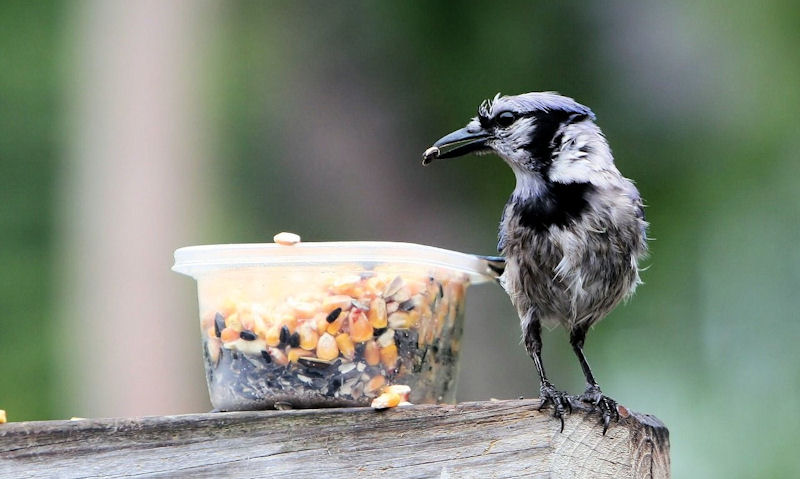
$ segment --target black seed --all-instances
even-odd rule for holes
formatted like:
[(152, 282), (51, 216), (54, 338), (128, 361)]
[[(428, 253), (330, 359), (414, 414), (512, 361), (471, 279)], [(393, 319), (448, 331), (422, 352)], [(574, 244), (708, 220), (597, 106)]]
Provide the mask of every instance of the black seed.
[(240, 338), (244, 340), (251, 341), (257, 339), (257, 336), (253, 331), (249, 330), (242, 330), (240, 333)]
[(385, 332), (388, 328), (375, 328), (374, 331), (374, 337), (378, 337)]
[(289, 342), (290, 346), (294, 348), (299, 347), (300, 343), (300, 337), (298, 332), (294, 332), (290, 337)]
[(323, 369), (327, 369), (331, 364), (331, 362), (317, 358), (307, 357), (301, 357), (297, 359), (299, 363), (310, 368)]
[(269, 364), (270, 363), (272, 362), (272, 359), (270, 354), (266, 350), (262, 350), (261, 353), (261, 355), (265, 362)]
[(342, 311), (342, 307), (338, 307), (331, 311), (326, 318), (326, 322), (330, 323), (334, 322), (338, 317)]
[(406, 312), (411, 310), (414, 309), (414, 304), (413, 300), (410, 299), (403, 302), (398, 305), (398, 310)]
[(218, 337), (222, 336), (221, 335), (221, 331), (225, 328), (225, 324), (224, 317), (221, 313), (217, 312), (214, 319), (214, 327), (215, 335)]
[(366, 345), (366, 343), (357, 343), (355, 346), (355, 358), (358, 359), (362, 359), (364, 356), (365, 349)]
[(337, 390), (342, 386), (343, 382), (343, 378), (340, 376), (334, 376), (330, 382), (330, 386), (328, 394), (331, 394)]
[(443, 288), (441, 284), (441, 283), (438, 284), (439, 294), (438, 292), (439, 298), (443, 298), (444, 297), (444, 293)]
[(289, 327), (285, 325), (281, 328), (279, 337), (280, 345), (282, 346), (288, 343), (289, 343), (291, 334), (288, 328)]

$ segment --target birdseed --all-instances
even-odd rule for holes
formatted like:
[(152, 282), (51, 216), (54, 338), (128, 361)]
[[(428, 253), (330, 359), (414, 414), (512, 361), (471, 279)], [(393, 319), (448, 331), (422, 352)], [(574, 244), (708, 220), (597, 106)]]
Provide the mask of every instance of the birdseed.
[[(439, 277), (392, 274), (376, 271), (339, 278), (320, 289), (297, 295), (253, 301), (228, 297), (217, 307), (203, 315), (204, 357), (211, 400), (217, 410), (235, 410), (353, 406), (367, 406), (388, 391), (392, 395), (377, 402), (391, 408), (401, 402), (428, 403), (452, 400), (463, 313), (464, 277)], [(408, 387), (409, 393), (403, 395), (386, 387)]]

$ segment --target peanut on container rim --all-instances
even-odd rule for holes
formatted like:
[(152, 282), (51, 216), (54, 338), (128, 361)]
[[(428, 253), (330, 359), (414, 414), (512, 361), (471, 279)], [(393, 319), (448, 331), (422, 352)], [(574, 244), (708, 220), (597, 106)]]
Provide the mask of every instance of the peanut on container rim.
[(291, 246), (301, 242), (301, 237), (295, 233), (285, 232), (280, 232), (273, 237), (273, 241), (278, 244), (286, 246)]

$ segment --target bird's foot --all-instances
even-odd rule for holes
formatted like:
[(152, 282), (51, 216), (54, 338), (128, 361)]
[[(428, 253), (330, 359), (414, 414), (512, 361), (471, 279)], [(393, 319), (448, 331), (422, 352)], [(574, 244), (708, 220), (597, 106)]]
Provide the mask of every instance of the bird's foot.
[(567, 411), (572, 412), (572, 407), (569, 396), (565, 392), (556, 390), (554, 386), (548, 381), (543, 381), (540, 390), (540, 395), (541, 403), (538, 409), (540, 410), (549, 404), (552, 404), (554, 408), (553, 416), (559, 419), (561, 423), (561, 427), (560, 432), (563, 433), (564, 425), (564, 415)]
[(604, 395), (598, 385), (589, 385), (583, 394), (578, 397), (579, 401), (592, 405), (595, 410), (599, 410), (602, 415), (603, 435), (605, 435), (612, 418), (616, 421), (619, 421), (620, 417), (617, 407), (617, 402), (609, 397)]

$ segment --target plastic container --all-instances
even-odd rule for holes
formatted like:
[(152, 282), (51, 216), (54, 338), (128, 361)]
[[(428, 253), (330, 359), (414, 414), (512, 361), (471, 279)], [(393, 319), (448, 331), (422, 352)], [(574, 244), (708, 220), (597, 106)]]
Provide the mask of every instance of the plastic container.
[(369, 405), (385, 385), (402, 384), (411, 387), (410, 403), (453, 402), (464, 311), (464, 294), (468, 285), (487, 281), (485, 262), (474, 256), (422, 245), (384, 242), (338, 242), (334, 243), (300, 243), (295, 245), (253, 244), (197, 246), (177, 249), (173, 270), (197, 279), (203, 354), (211, 402), (216, 410), (328, 407)]

